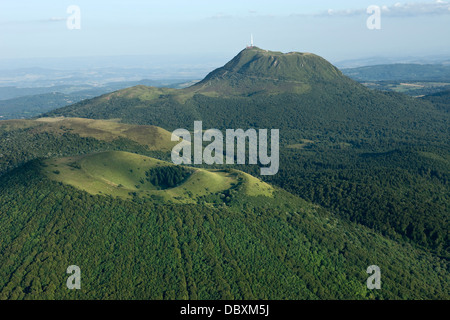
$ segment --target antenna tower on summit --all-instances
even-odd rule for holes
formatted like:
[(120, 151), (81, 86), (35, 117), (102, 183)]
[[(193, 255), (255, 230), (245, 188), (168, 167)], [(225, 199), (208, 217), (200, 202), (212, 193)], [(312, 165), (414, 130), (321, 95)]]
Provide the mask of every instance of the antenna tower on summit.
[(247, 46), (247, 49), (249, 49), (254, 47), (253, 34), (251, 34), (251, 41), (250, 46)]

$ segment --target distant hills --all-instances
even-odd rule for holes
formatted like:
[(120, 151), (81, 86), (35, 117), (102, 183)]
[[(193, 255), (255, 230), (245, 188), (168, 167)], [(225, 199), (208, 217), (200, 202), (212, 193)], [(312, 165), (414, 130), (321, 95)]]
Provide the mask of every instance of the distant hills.
[(44, 86), (10, 86), (0, 87), (0, 100), (7, 100), (27, 96), (51, 93), (76, 94), (76, 93), (81, 94), (82, 93), (94, 95), (98, 95), (132, 86), (141, 85), (160, 87), (166, 86), (169, 87), (182, 87), (190, 81), (182, 79), (154, 80), (145, 79), (137, 81), (122, 81), (93, 84), (68, 84)]
[(363, 67), (342, 69), (342, 72), (353, 79), (360, 81), (421, 81), (450, 82), (450, 65), (436, 64), (386, 64), (384, 65), (367, 66)]
[(91, 98), (116, 90), (136, 85), (143, 85), (162, 86), (180, 88), (191, 85), (194, 82), (178, 79), (155, 81), (151, 80), (131, 81), (108, 83), (101, 85), (90, 85), (86, 84), (82, 85), (61, 85), (45, 87), (0, 87), (0, 119), (4, 120), (7, 119), (30, 118), (34, 117), (46, 112), (78, 102), (85, 99)]
[(342, 69), (343, 73), (369, 88), (380, 91), (391, 91), (406, 94), (415, 97), (421, 97), (433, 94), (450, 89), (450, 66), (448, 63), (444, 64), (413, 64), (392, 64), (368, 66), (355, 68), (348, 68)]
[(377, 56), (364, 58), (336, 61), (334, 64), (340, 68), (355, 68), (368, 66), (372, 66), (394, 64), (435, 64), (450, 65), (450, 56), (445, 54), (440, 55), (436, 55), (419, 57), (408, 56), (398, 57), (383, 57)]

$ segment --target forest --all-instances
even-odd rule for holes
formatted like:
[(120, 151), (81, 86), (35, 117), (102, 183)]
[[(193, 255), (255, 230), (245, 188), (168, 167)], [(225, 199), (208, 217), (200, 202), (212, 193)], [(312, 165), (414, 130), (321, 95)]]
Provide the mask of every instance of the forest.
[[(94, 196), (66, 185), (50, 181), (39, 173), (39, 161), (33, 161), (0, 177), (0, 228), (3, 238), (0, 244), (0, 299), (448, 299), (448, 265), (446, 261), (406, 243), (389, 240), (365, 227), (339, 220), (325, 210), (280, 190), (273, 199), (264, 197), (244, 197), (237, 191), (231, 202), (207, 206), (199, 204), (178, 205), (136, 198), (130, 201), (104, 196)], [(366, 267), (373, 264), (381, 265), (383, 272), (383, 290), (368, 290), (365, 282), (367, 278)], [(81, 268), (81, 290), (67, 290), (65, 285), (67, 280), (66, 267), (75, 264)]]

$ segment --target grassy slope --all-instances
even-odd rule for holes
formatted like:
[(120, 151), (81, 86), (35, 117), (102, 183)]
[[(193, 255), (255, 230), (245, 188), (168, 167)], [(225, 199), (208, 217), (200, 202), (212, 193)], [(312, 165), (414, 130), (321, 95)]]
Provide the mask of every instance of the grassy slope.
[(214, 170), (194, 169), (194, 173), (183, 183), (177, 187), (165, 190), (159, 190), (149, 182), (145, 180), (145, 172), (152, 168), (160, 166), (173, 166), (173, 164), (148, 157), (126, 152), (113, 151), (93, 154), (85, 156), (51, 159), (45, 161), (43, 170), (48, 177), (54, 180), (68, 184), (93, 194), (106, 194), (123, 198), (131, 198), (134, 193), (142, 197), (158, 196), (170, 201), (188, 203), (195, 203), (199, 197), (229, 190), (233, 185), (237, 185), (239, 180), (243, 181), (246, 194), (252, 196), (262, 195), (267, 196), (272, 196), (273, 188), (267, 184), (247, 174), (234, 170)]
[(56, 118), (39, 118), (35, 120), (10, 120), (0, 121), (0, 125), (2, 129), (11, 131), (16, 129), (31, 128), (35, 128), (34, 133), (46, 132), (54, 134), (59, 134), (68, 133), (77, 134), (81, 137), (89, 137), (108, 142), (121, 138), (126, 138), (148, 147), (149, 150), (156, 150), (167, 151), (171, 150), (175, 143), (171, 141), (171, 133), (161, 128), (155, 126), (141, 125), (134, 125), (119, 123), (115, 119), (109, 120), (96, 120), (84, 118), (71, 118), (60, 117)]

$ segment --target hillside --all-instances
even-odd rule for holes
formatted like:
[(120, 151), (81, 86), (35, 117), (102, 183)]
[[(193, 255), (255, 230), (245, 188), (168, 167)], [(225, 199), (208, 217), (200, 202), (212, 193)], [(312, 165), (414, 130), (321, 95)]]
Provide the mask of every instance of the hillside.
[(50, 179), (68, 184), (90, 193), (116, 196), (126, 199), (138, 196), (151, 199), (158, 198), (162, 200), (171, 202), (194, 203), (218, 193), (223, 195), (239, 191), (251, 196), (272, 196), (273, 191), (272, 187), (257, 179), (236, 170), (208, 170), (175, 166), (171, 163), (131, 153), (114, 151), (110, 151), (76, 157), (50, 159), (43, 162), (44, 172)]
[(140, 125), (131, 125), (118, 122), (114, 120), (96, 120), (81, 118), (39, 118), (35, 120), (12, 120), (0, 121), (0, 175), (28, 161), (38, 158), (63, 157), (112, 150), (121, 150), (169, 159), (168, 153), (176, 143), (171, 141), (171, 133), (159, 127)]
[[(138, 197), (129, 200), (103, 195), (93, 195), (68, 185), (50, 180), (43, 172), (41, 161), (32, 161), (0, 178), (0, 203), (9, 205), (0, 207), (0, 228), (2, 235), (0, 246), (0, 299), (448, 299), (448, 263), (408, 244), (387, 239), (363, 227), (341, 221), (325, 211), (281, 190), (277, 190), (274, 197), (250, 197), (241, 192), (231, 193), (231, 199), (217, 197), (210, 207), (200, 204), (176, 204)], [(66, 268), (74, 263), (82, 269), (82, 290), (68, 290), (65, 286), (67, 277)], [(382, 271), (382, 290), (368, 290), (366, 286), (367, 266), (378, 264)], [(120, 175), (124, 171), (113, 162), (110, 168)], [(134, 159), (141, 165), (141, 157), (136, 155)]]
[(58, 135), (62, 135), (66, 134), (77, 135), (84, 138), (94, 138), (98, 140), (109, 142), (120, 139), (128, 139), (145, 146), (152, 150), (160, 150), (169, 151), (176, 143), (171, 141), (171, 133), (161, 128), (153, 126), (139, 126), (120, 123), (114, 120), (95, 120), (83, 118), (68, 118), (61, 117), (57, 118), (38, 118), (34, 120), (10, 120), (0, 121), (0, 130), (10, 133), (20, 129), (24, 130), (29, 129), (34, 134), (44, 133)]
[(286, 54), (265, 50), (255, 47), (243, 50), (234, 58), (224, 66), (213, 71), (209, 74), (200, 82), (191, 87), (188, 91), (204, 94), (210, 96), (251, 96), (257, 94), (278, 94), (283, 92), (300, 93), (305, 93), (311, 89), (311, 83), (316, 83), (324, 81), (328, 81), (345, 80), (340, 71), (322, 58), (313, 54), (307, 53), (290, 52)]
[[(142, 86), (129, 88), (53, 111), (46, 116), (52, 117), (59, 116), (86, 117), (98, 119), (119, 119), (123, 123), (160, 126), (168, 130), (180, 128), (192, 129), (194, 121), (202, 119), (204, 128), (226, 129), (231, 128), (280, 128), (280, 171), (274, 177), (261, 177), (266, 181), (331, 210), (343, 218), (363, 224), (394, 239), (405, 238), (442, 256), (450, 257), (448, 224), (441, 222), (448, 221), (450, 200), (450, 153), (448, 123), (448, 113), (432, 101), (425, 99), (415, 99), (402, 94), (371, 90), (345, 76), (327, 61), (313, 54), (274, 52), (256, 48), (244, 50), (224, 66), (213, 71), (201, 82), (183, 90), (163, 89)], [(238, 169), (256, 176), (258, 172), (251, 166), (242, 166)], [(313, 142), (301, 148), (289, 147), (303, 145), (304, 140)]]

